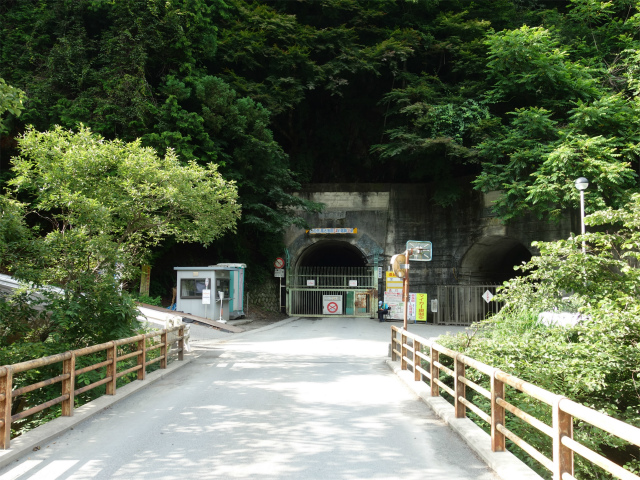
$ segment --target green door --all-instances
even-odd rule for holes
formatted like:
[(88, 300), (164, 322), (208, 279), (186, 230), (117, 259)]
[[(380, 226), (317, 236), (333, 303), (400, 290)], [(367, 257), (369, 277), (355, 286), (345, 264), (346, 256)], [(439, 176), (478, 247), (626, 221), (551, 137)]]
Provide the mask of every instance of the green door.
[(354, 297), (355, 299), (354, 291), (348, 291), (347, 290), (346, 295), (345, 315), (349, 316), (353, 316), (354, 314)]

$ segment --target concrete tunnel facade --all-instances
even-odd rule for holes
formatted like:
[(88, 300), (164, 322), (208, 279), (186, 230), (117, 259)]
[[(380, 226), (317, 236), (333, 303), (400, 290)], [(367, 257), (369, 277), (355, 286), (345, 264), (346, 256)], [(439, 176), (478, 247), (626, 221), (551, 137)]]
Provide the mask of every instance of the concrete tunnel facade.
[[(500, 284), (516, 275), (513, 267), (527, 261), (538, 252), (530, 245), (534, 241), (551, 241), (568, 237), (576, 228), (577, 217), (574, 212), (567, 212), (559, 223), (550, 223), (529, 217), (506, 225), (492, 215), (491, 205), (499, 193), (485, 194), (473, 190), (469, 182), (463, 182), (461, 198), (451, 206), (439, 207), (430, 202), (432, 188), (427, 184), (319, 184), (309, 185), (297, 195), (306, 199), (326, 204), (323, 212), (304, 215), (311, 231), (299, 228), (289, 228), (284, 239), (288, 251), (290, 272), (301, 266), (377, 266), (388, 271), (391, 256), (404, 251), (408, 240), (431, 241), (433, 248), (432, 260), (428, 262), (411, 262), (411, 292), (427, 293), (430, 298), (435, 298), (437, 285), (461, 285)], [(331, 234), (316, 233), (320, 229), (330, 229)], [(381, 281), (377, 292), (385, 291)]]

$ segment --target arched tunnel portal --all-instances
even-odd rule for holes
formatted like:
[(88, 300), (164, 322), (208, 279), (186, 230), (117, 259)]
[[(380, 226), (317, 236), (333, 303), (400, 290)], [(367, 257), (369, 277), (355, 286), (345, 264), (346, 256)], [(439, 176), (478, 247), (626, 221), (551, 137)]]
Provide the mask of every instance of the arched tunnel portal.
[(297, 267), (364, 267), (368, 264), (366, 258), (360, 250), (355, 246), (348, 242), (336, 240), (321, 240), (306, 248), (297, 259)]
[(468, 325), (476, 321), (484, 319), (500, 310), (502, 304), (491, 301), (491, 297), (496, 291), (496, 286), (518, 275), (514, 267), (530, 260), (532, 255), (520, 240), (512, 237), (496, 235), (483, 237), (468, 248), (461, 260), (455, 275), (457, 281), (456, 285), (437, 287), (438, 306), (436, 314), (436, 323), (449, 324)]
[(366, 253), (358, 246), (348, 241), (337, 239), (322, 239), (312, 243), (302, 250), (293, 263), (288, 282), (288, 310), (290, 315), (303, 316), (354, 316), (371, 317), (377, 297), (377, 279), (373, 266), (368, 264)]
[(487, 236), (476, 242), (467, 250), (460, 263), (459, 282), (465, 284), (500, 284), (518, 275), (518, 271), (514, 271), (514, 267), (530, 260), (532, 255), (530, 251), (516, 238), (502, 236)]

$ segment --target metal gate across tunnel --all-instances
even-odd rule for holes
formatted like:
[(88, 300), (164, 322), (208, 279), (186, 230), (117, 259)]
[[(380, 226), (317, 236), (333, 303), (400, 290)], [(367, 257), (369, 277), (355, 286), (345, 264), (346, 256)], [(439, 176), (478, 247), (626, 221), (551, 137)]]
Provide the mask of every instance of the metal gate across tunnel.
[[(288, 315), (317, 317), (330, 316), (359, 317), (372, 317), (376, 310), (375, 305), (377, 298), (377, 278), (374, 274), (375, 269), (371, 267), (299, 267), (289, 276), (288, 291)], [(326, 310), (327, 304), (332, 306)]]

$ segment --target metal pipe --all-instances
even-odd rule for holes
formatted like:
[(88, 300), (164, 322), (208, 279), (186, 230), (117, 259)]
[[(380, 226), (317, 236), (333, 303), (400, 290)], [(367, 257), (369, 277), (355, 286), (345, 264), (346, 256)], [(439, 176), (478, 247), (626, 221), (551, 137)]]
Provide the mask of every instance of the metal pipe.
[(581, 233), (583, 237), (582, 244), (582, 254), (586, 253), (586, 248), (585, 243), (584, 236), (586, 232), (584, 220), (584, 191), (580, 189), (580, 200), (581, 222)]
[(405, 275), (403, 281), (403, 328), (406, 332), (408, 328), (408, 310), (409, 288), (409, 252), (412, 251), (408, 249), (404, 251), (405, 265)]

